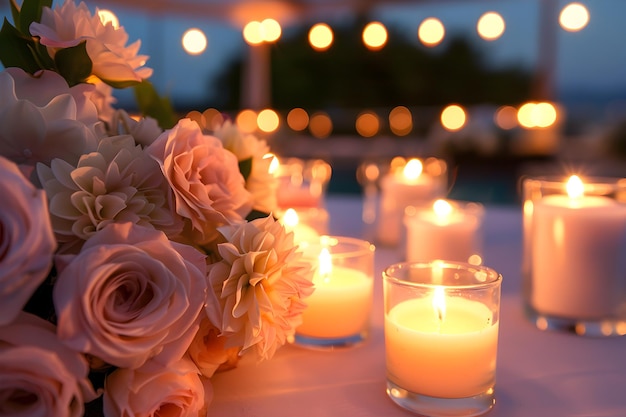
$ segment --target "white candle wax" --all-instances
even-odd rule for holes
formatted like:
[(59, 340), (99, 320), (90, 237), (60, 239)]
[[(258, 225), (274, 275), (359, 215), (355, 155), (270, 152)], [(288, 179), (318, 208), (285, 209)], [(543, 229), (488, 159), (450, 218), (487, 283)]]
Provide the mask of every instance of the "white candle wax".
[(391, 245), (395, 245), (401, 240), (402, 222), (405, 208), (410, 205), (415, 205), (432, 199), (442, 195), (444, 191), (441, 183), (429, 175), (424, 173), (414, 178), (398, 173), (391, 173), (386, 175), (382, 178), (380, 183), (381, 191), (380, 214), (378, 222), (378, 240), (382, 243)]
[(532, 262), (531, 270), (532, 276), (531, 302), (534, 308), (546, 314), (581, 319), (597, 319), (615, 314), (623, 300), (626, 289), (625, 267), (626, 237), (626, 207), (607, 197), (589, 196), (573, 198), (563, 195), (549, 195), (534, 203), (531, 244)]
[(373, 285), (373, 280), (364, 273), (355, 269), (337, 266), (333, 266), (329, 276), (321, 276), (318, 272), (314, 278), (315, 290), (311, 296), (306, 299), (307, 307), (303, 315), (303, 322), (297, 329), (297, 333), (305, 336), (323, 338), (335, 338), (351, 336), (360, 333), (368, 326), (372, 301)]
[(498, 323), (493, 324), (493, 314), (485, 304), (458, 297), (445, 297), (446, 309), (445, 317), (441, 319), (434, 311), (431, 298), (411, 299), (402, 302), (393, 307), (385, 317), (385, 341), (388, 378), (399, 386), (411, 392), (433, 397), (446, 398), (465, 398), (483, 393), (493, 386), (495, 381), (498, 335)]
[[(406, 260), (411, 261), (440, 259), (467, 262), (473, 255), (479, 255), (478, 231), (480, 227), (480, 219), (478, 214), (468, 213), (460, 207), (452, 208), (450, 212), (439, 213), (432, 207), (423, 207), (416, 210), (415, 214), (405, 217), (405, 224), (407, 229), (406, 250)], [(444, 199), (437, 201), (447, 203)]]

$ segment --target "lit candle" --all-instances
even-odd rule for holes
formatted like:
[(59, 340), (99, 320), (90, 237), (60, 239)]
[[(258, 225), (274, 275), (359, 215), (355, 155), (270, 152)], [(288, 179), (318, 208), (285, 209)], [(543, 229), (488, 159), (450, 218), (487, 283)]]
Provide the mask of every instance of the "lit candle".
[(534, 202), (530, 243), (532, 288), (530, 302), (537, 311), (557, 317), (593, 320), (618, 315), (623, 304), (626, 282), (623, 275), (626, 249), (626, 207), (609, 197), (596, 195), (585, 195), (585, 186), (578, 176), (572, 176), (565, 185), (568, 194), (548, 195)]
[[(331, 339), (349, 338), (366, 332), (369, 326), (370, 315), (373, 293), (373, 280), (369, 271), (369, 265), (363, 265), (364, 270), (360, 270), (355, 267), (338, 266), (333, 264), (333, 257), (327, 248), (323, 248), (319, 255), (318, 266), (313, 282), (315, 286), (315, 292), (306, 299), (307, 307), (303, 315), (303, 322), (297, 329), (297, 334), (308, 338)], [(369, 261), (370, 251), (367, 257)]]
[(482, 261), (480, 255), (480, 238), (479, 233), (482, 221), (483, 211), (482, 205), (475, 203), (464, 203), (439, 199), (431, 205), (408, 209), (405, 218), (405, 225), (407, 229), (406, 248), (406, 261), (442, 259), (461, 261), (479, 265)]
[(423, 171), (423, 165), (420, 160), (415, 158), (408, 161), (402, 170), (395, 170), (383, 176), (380, 183), (381, 191), (380, 216), (377, 237), (382, 244), (397, 245), (401, 239), (403, 212), (407, 206), (414, 205), (442, 196), (445, 191), (445, 184), (440, 178), (436, 179)]
[(294, 242), (298, 243), (318, 240), (320, 235), (314, 228), (301, 222), (298, 214), (294, 208), (288, 208), (279, 221), (284, 225), (286, 230), (294, 233)]
[(416, 298), (403, 301), (394, 306), (385, 316), (385, 339), (388, 379), (408, 391), (432, 397), (447, 398), (463, 398), (481, 394), (492, 388), (495, 380), (498, 334), (498, 322), (494, 323), (493, 313), (485, 304), (458, 296), (446, 295), (443, 286), (436, 286), (431, 297)]

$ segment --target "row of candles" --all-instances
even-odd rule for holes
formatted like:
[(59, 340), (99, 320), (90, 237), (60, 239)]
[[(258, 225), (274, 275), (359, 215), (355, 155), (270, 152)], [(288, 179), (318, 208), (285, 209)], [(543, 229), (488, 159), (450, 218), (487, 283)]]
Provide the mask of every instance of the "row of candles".
[[(399, 167), (392, 167), (380, 178), (376, 243), (385, 246), (398, 246), (404, 239), (405, 261), (385, 268), (383, 275), (387, 377), (387, 394), (400, 406), (424, 415), (477, 415), (488, 411), (496, 401), (494, 391), (499, 321), (501, 274), (482, 264), (481, 237), (484, 207), (476, 202), (446, 200), (445, 162), (430, 158), (425, 161), (414, 159)], [(541, 329), (573, 330), (579, 334), (602, 336), (626, 334), (626, 233), (626, 180), (595, 179), (585, 184), (574, 175), (566, 182), (561, 179), (529, 178), (524, 180), (523, 232), (523, 261), (524, 301), (528, 316)], [(303, 317), (303, 323), (297, 330), (296, 343), (306, 346), (323, 347), (351, 346), (362, 342), (368, 335), (373, 291), (375, 246), (364, 240), (326, 235), (328, 218), (321, 199), (314, 207), (298, 209), (305, 217), (302, 223), (294, 222), (295, 209), (285, 210), (282, 221), (292, 229), (305, 254), (317, 267), (315, 279), (316, 290)], [(316, 222), (307, 224), (306, 216)]]

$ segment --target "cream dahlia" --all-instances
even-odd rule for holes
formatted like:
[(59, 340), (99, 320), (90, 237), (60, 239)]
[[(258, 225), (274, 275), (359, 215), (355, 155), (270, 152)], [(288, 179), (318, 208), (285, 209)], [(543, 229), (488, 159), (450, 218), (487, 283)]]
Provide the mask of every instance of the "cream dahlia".
[(148, 56), (138, 55), (141, 42), (137, 41), (127, 46), (128, 36), (123, 27), (116, 28), (109, 24), (103, 24), (97, 13), (92, 15), (85, 3), (81, 2), (77, 5), (71, 0), (66, 0), (62, 6), (51, 9), (44, 6), (40, 23), (35, 22), (30, 25), (31, 35), (40, 37), (41, 44), (46, 46), (49, 54), (53, 57), (61, 49), (75, 46), (86, 40), (86, 50), (93, 64), (92, 73), (105, 82), (119, 83), (130, 81), (140, 81), (151, 76), (153, 70), (144, 66)]
[(292, 233), (287, 233), (282, 225), (269, 216), (240, 225), (227, 226), (219, 229), (228, 242), (219, 244), (218, 249), (223, 260), (209, 266), (209, 295), (206, 310), (209, 319), (221, 331), (221, 335), (228, 338), (226, 347), (239, 346), (244, 350), (254, 347), (260, 359), (268, 359), (273, 356), (277, 348), (283, 345), (294, 333), (295, 329), (301, 322), (301, 315), (306, 306), (303, 300), (313, 292), (311, 265), (302, 259), (302, 254), (294, 244)]
[(37, 167), (40, 180), (48, 196), (50, 214), (54, 231), (60, 244), (62, 252), (77, 252), (82, 244), (97, 232), (109, 224), (128, 222), (164, 231), (170, 237), (177, 236), (182, 229), (182, 220), (171, 210), (168, 200), (168, 186), (156, 162), (128, 135), (102, 138), (97, 151), (82, 156), (76, 167), (60, 159), (53, 160), (50, 167), (41, 164)]

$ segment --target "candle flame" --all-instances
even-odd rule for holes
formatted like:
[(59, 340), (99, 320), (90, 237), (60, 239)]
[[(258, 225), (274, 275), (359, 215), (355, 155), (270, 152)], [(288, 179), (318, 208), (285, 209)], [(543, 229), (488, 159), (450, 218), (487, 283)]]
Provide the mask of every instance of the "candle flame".
[(445, 294), (443, 286), (436, 286), (434, 290), (432, 303), (435, 314), (438, 319), (440, 324), (445, 320), (446, 310)]
[(296, 227), (299, 223), (299, 217), (296, 211), (292, 208), (288, 208), (283, 216), (283, 223), (287, 226), (291, 228), (292, 228)]
[(323, 280), (328, 281), (332, 270), (332, 265), (330, 253), (327, 248), (323, 248), (321, 251), (318, 259), (319, 263), (319, 272), (320, 276)]
[(439, 199), (434, 202), (433, 207), (436, 216), (440, 219), (444, 219), (450, 216), (451, 213), (453, 209), (451, 204), (447, 201), (442, 199)]
[(423, 163), (418, 159), (414, 158), (409, 160), (403, 169), (403, 174), (406, 178), (410, 180), (414, 180), (418, 178), (421, 174), (423, 170)]
[(576, 175), (572, 175), (568, 180), (566, 184), (566, 190), (570, 198), (579, 198), (583, 196), (584, 192), (584, 185), (581, 179)]
[(280, 166), (280, 162), (278, 158), (273, 154), (272, 153), (268, 153), (263, 156), (264, 159), (268, 158), (272, 158), (268, 169), (269, 174), (273, 175), (277, 174)]

